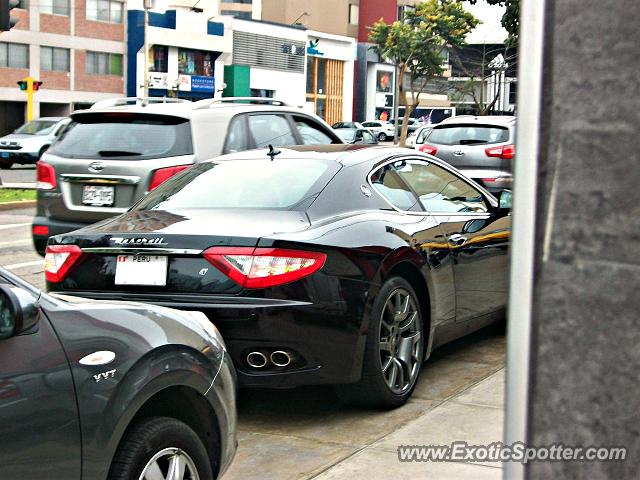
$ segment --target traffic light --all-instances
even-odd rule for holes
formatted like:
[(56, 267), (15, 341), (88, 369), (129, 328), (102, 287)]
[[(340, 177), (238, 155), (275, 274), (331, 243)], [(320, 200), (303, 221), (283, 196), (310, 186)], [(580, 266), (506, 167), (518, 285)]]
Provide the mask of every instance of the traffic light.
[(28, 82), (24, 80), (20, 81), (17, 81), (17, 85), (18, 84), (21, 91), (27, 91), (28, 89)]
[(27, 95), (27, 120), (31, 121), (33, 117), (33, 95), (35, 91), (38, 91), (40, 86), (42, 86), (43, 82), (36, 80), (32, 77), (26, 77), (21, 80), (16, 82), (18, 85), (21, 91), (25, 91)]
[(38, 91), (40, 86), (44, 83), (41, 81), (33, 81), (33, 91)]
[(15, 8), (19, 5), (19, 0), (0, 0), (0, 31), (7, 31), (11, 29), (19, 20), (17, 17), (11, 16), (10, 11)]

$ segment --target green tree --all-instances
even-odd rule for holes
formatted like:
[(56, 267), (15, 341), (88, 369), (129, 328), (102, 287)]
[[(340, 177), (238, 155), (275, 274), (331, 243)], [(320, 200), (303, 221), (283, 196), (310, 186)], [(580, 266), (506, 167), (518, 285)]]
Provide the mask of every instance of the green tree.
[[(461, 47), (467, 35), (478, 23), (477, 19), (465, 10), (457, 0), (428, 0), (406, 11), (405, 18), (388, 24), (381, 19), (370, 28), (369, 41), (374, 45), (370, 47), (383, 58), (396, 65), (398, 86), (401, 104), (405, 106), (405, 114), (402, 124), (400, 144), (404, 146), (408, 128), (408, 120), (419, 103), (419, 97), (429, 82), (434, 78), (442, 75), (446, 67), (444, 55), (448, 49)], [(404, 84), (405, 75), (407, 77), (411, 99)]]

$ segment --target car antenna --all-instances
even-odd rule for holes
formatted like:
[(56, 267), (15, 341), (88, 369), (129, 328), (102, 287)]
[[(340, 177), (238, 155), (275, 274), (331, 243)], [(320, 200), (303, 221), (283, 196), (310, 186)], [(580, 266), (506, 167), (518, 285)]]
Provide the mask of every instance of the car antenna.
[(273, 145), (269, 144), (268, 147), (269, 149), (268, 156), (270, 156), (272, 162), (273, 161), (275, 156), (280, 154), (282, 152), (278, 149), (274, 149)]

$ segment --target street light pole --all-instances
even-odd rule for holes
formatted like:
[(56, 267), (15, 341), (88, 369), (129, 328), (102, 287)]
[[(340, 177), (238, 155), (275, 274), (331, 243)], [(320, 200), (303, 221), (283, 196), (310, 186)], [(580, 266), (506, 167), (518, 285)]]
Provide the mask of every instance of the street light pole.
[(393, 112), (394, 124), (394, 135), (393, 142), (395, 146), (398, 142), (398, 114), (399, 108), (398, 101), (399, 103), (400, 86), (399, 82), (402, 81), (399, 79), (400, 73), (399, 75), (400, 70), (397, 64), (395, 66), (394, 98)]
[(149, 96), (149, 89), (148, 74), (149, 68), (148, 64), (149, 60), (148, 27), (149, 21), (149, 11), (153, 6), (153, 0), (144, 0), (143, 4), (144, 14), (144, 39), (143, 54), (144, 60), (143, 65), (143, 97), (146, 98)]

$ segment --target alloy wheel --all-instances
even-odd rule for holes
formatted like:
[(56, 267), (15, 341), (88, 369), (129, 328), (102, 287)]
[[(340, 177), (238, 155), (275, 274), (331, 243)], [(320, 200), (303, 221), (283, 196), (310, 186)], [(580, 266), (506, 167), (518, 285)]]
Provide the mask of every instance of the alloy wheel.
[(380, 321), (380, 328), (378, 337), (380, 365), (386, 384), (393, 393), (400, 394), (413, 387), (422, 361), (420, 357), (420, 347), (422, 336), (422, 324), (417, 305), (412, 295), (402, 287), (393, 291), (386, 300)]
[(170, 447), (162, 450), (154, 455), (148, 462), (140, 475), (139, 480), (199, 480), (199, 476), (195, 464), (188, 454), (182, 450), (174, 447)]

